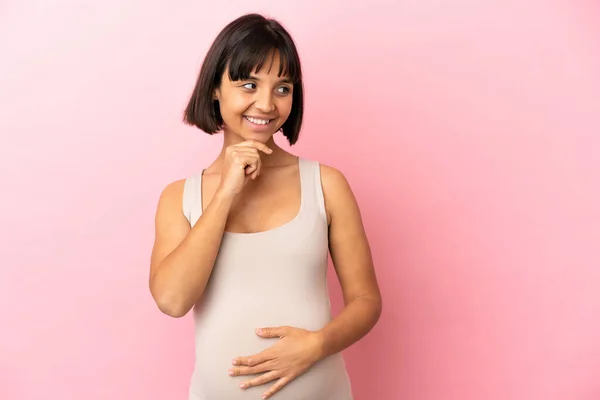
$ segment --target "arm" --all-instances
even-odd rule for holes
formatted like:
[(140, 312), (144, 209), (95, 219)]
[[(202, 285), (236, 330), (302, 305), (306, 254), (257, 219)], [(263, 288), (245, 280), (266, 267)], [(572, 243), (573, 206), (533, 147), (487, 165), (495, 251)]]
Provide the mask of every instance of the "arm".
[(382, 300), (375, 274), (369, 244), (364, 229), (360, 212), (356, 200), (346, 179), (340, 172), (333, 168), (321, 165), (322, 186), (324, 193), (329, 223), (330, 252), (336, 273), (341, 285), (345, 306), (341, 313), (322, 329), (318, 332), (321, 336), (322, 350), (321, 358), (342, 351), (363, 337), (371, 330), (378, 320), (382, 310)]
[(153, 298), (162, 312), (173, 317), (181, 317), (187, 314), (204, 291), (216, 259), (220, 246), (228, 215), (233, 198), (217, 193), (192, 229), (182, 212), (182, 200), (184, 181), (180, 180), (169, 185), (163, 190), (158, 203), (155, 221), (155, 240), (151, 258), (149, 286)]
[(250, 140), (226, 147), (224, 152), (220, 182), (214, 195), (199, 219), (192, 229), (182, 212), (183, 191), (185, 180), (176, 181), (166, 187), (161, 195), (157, 209), (155, 225), (155, 242), (151, 257), (150, 278), (150, 291), (160, 310), (166, 314), (175, 317), (182, 317), (189, 311), (204, 292), (218, 254), (229, 214), (233, 201), (250, 179), (255, 179), (261, 172), (261, 163), (259, 151), (269, 154), (273, 151), (261, 142)]

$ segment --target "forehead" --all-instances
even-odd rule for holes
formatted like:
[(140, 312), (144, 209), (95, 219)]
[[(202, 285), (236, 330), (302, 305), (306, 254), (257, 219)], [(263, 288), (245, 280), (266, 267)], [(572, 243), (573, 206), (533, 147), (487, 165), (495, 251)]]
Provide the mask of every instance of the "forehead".
[(300, 77), (300, 70), (297, 58), (292, 54), (288, 54), (285, 48), (282, 49), (274, 47), (264, 47), (251, 52), (250, 49), (241, 49), (233, 54), (227, 63), (226, 71), (229, 79), (235, 81), (247, 79), (251, 76), (280, 80), (285, 79), (295, 83), (299, 81)]
[(264, 60), (263, 62), (258, 62), (250, 67), (248, 73), (239, 73), (238, 79), (234, 79), (235, 76), (228, 65), (224, 73), (224, 77), (232, 81), (242, 80), (251, 78), (280, 82), (293, 83), (293, 80), (287, 72), (287, 70), (283, 64), (283, 59), (277, 50), (273, 50)]
[(254, 65), (251, 71), (251, 75), (268, 78), (276, 80), (280, 80), (291, 81), (289, 74), (288, 74), (284, 65), (282, 65), (283, 60), (278, 51), (274, 51), (265, 61), (263, 65)]

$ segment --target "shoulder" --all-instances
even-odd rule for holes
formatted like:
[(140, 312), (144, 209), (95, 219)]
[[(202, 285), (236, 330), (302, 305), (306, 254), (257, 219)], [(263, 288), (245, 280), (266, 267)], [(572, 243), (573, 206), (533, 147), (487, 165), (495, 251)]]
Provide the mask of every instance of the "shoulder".
[(181, 199), (183, 195), (184, 187), (187, 179), (180, 179), (169, 183), (163, 187), (160, 195), (160, 199), (166, 201), (172, 201), (178, 198)]
[(346, 177), (340, 170), (328, 165), (320, 164), (321, 181), (328, 221), (330, 224), (335, 214), (339, 214), (340, 210), (348, 209), (348, 207), (352, 208), (356, 206), (356, 201), (350, 185)]
[(167, 184), (161, 191), (158, 202), (157, 211), (158, 214), (165, 214), (172, 215), (180, 213), (182, 214), (183, 210), (183, 203), (184, 189), (187, 179), (180, 179)]
[(349, 184), (345, 176), (340, 170), (335, 168), (331, 166), (320, 163), (320, 169), (322, 185), (324, 190), (330, 191), (334, 191), (340, 189), (349, 188)]

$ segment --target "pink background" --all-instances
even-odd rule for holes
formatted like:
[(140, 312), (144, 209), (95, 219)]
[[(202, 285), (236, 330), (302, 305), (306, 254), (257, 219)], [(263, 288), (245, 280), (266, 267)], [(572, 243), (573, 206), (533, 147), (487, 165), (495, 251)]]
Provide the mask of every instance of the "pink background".
[[(149, 295), (147, 280), (155, 208), (160, 190), (169, 182), (196, 172), (216, 156), (221, 141), (179, 123), (205, 51), (219, 30), (240, 14), (254, 10), (278, 17), (293, 34), (304, 62), (307, 98), (305, 126), (296, 153), (343, 169), (359, 200), (371, 242), (385, 303), (381, 321), (369, 336), (345, 353), (357, 400), (591, 400), (600, 398), (600, 29), (600, 5), (591, 1), (460, 0), (449, 2), (426, 0), (347, 2), (295, 1), (223, 1), (5, 1), (0, 2), (0, 227), (1, 258), (0, 299), (0, 400), (185, 399), (193, 360), (192, 321), (190, 316), (177, 320), (160, 314)], [(340, 309), (340, 290), (332, 280), (335, 309)]]

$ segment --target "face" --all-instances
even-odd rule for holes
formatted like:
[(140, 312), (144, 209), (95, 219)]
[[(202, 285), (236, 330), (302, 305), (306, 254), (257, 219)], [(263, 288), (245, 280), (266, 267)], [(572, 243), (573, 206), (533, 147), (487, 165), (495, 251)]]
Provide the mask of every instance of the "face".
[(215, 98), (219, 100), (220, 110), (224, 123), (223, 129), (226, 134), (234, 134), (244, 140), (253, 139), (265, 143), (278, 131), (287, 119), (291, 111), (293, 84), (286, 75), (278, 76), (279, 64), (279, 56), (276, 52), (273, 56), (267, 60), (260, 71), (254, 71), (247, 80), (230, 81), (227, 69), (223, 75), (221, 85), (215, 92)]

